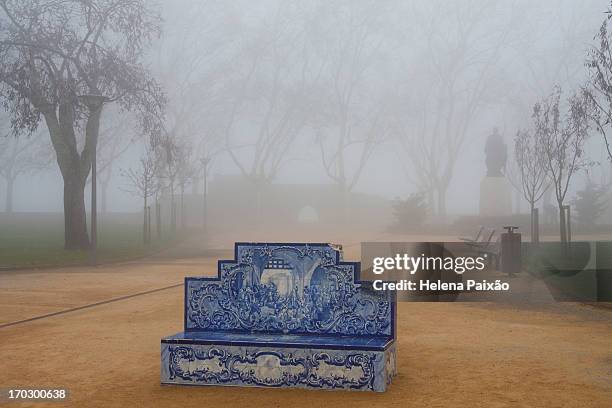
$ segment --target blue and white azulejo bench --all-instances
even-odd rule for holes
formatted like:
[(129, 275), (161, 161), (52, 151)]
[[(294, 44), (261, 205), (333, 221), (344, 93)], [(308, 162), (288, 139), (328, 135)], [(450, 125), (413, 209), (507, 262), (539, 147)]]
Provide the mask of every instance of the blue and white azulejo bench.
[(329, 244), (237, 243), (235, 247), (235, 260), (218, 261), (218, 278), (187, 277), (185, 283), (184, 331), (161, 340), (161, 380), (162, 384), (285, 387), (385, 391), (396, 372), (396, 305), (393, 293), (374, 291), (369, 282), (359, 282), (360, 263), (356, 262), (343, 262), (340, 249)]

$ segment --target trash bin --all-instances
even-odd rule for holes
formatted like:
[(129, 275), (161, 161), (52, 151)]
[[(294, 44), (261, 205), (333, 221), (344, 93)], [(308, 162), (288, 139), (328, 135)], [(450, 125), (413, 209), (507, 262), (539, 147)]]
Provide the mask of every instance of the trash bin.
[(514, 231), (519, 228), (516, 226), (504, 226), (503, 228), (507, 231), (501, 235), (501, 268), (502, 272), (512, 275), (521, 272), (521, 267), (522, 263), (521, 258), (521, 234)]

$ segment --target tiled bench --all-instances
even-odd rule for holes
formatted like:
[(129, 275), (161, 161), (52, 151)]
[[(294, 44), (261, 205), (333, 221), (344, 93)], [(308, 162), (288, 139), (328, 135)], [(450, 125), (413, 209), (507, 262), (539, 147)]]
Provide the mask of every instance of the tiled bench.
[(396, 317), (394, 294), (374, 291), (368, 282), (359, 282), (360, 263), (341, 261), (341, 251), (330, 244), (236, 243), (234, 261), (219, 261), (217, 278), (191, 277), (185, 280), (184, 332), (161, 339), (161, 380), (162, 384), (220, 385), (385, 391), (396, 372), (395, 355)]

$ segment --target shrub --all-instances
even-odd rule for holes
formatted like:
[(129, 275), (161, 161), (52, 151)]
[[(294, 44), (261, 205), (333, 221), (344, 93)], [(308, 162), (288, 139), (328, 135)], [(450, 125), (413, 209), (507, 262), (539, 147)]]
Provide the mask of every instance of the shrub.
[(413, 193), (406, 199), (396, 198), (392, 204), (393, 212), (395, 219), (395, 227), (400, 230), (410, 230), (410, 229), (421, 225), (424, 223), (427, 213), (427, 206), (423, 194)]
[(586, 226), (594, 226), (604, 211), (606, 210), (607, 204), (605, 196), (606, 190), (592, 183), (588, 183), (584, 189), (577, 192), (576, 197), (572, 200), (576, 213), (576, 220), (578, 224)]

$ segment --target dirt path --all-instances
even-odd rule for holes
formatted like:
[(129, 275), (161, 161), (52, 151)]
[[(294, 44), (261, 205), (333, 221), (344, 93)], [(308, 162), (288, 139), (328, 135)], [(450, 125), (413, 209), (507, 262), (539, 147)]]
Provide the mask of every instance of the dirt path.
[[(68, 406), (108, 407), (119, 406), (165, 407), (172, 406), (358, 406), (436, 406), (611, 407), (612, 400), (612, 311), (574, 304), (546, 305), (537, 308), (519, 309), (490, 304), (401, 303), (399, 307), (398, 353), (399, 375), (386, 394), (220, 387), (163, 387), (159, 385), (159, 341), (161, 337), (181, 330), (183, 290), (177, 287), (40, 320), (0, 329), (0, 386), (68, 387), (72, 391)], [(145, 261), (98, 268), (71, 268), (63, 270), (0, 275), (0, 321), (6, 322), (181, 282), (184, 276), (214, 274), (219, 252), (203, 253), (201, 257), (172, 260), (162, 256)], [(356, 249), (348, 249), (346, 259), (354, 257)], [(42, 406), (46, 404), (32, 403), (22, 406)]]

